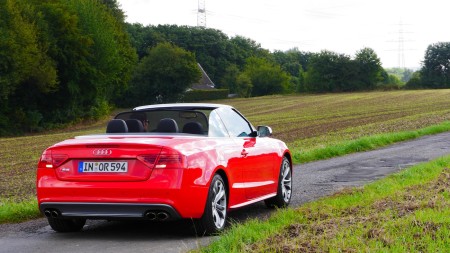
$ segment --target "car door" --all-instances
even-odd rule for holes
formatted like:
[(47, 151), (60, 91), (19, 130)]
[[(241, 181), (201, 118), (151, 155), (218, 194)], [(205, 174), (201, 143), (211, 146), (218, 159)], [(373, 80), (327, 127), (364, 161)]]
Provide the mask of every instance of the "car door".
[(222, 108), (219, 112), (221, 118), (230, 136), (237, 145), (238, 158), (237, 156), (239, 168), (242, 172), (242, 185), (239, 186), (244, 188), (247, 199), (253, 199), (272, 193), (276, 183), (274, 179), (274, 156), (276, 156), (275, 151), (269, 151), (274, 149), (267, 146), (267, 143), (263, 140), (257, 137), (255, 130), (251, 124), (238, 112), (231, 108)]

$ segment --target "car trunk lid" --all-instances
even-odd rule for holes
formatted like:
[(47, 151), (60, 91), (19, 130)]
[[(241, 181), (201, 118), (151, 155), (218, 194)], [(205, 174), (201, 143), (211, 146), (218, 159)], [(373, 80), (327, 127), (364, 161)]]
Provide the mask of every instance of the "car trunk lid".
[[(143, 181), (149, 179), (153, 169), (156, 167), (164, 167), (160, 164), (156, 164), (160, 159), (162, 163), (165, 157), (160, 158), (163, 149), (162, 145), (125, 141), (116, 140), (102, 140), (97, 143), (90, 141), (81, 142), (67, 141), (56, 145), (46, 150), (42, 155), (40, 161), (40, 167), (51, 168), (55, 170), (58, 179), (65, 181), (102, 181), (107, 182), (130, 181)], [(164, 150), (163, 154), (168, 152)]]

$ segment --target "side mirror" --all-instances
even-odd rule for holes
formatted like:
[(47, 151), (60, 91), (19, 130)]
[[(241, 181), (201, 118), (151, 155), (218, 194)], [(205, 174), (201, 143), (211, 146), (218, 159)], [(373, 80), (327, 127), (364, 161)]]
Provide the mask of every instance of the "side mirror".
[(258, 136), (261, 137), (270, 137), (272, 134), (272, 129), (270, 127), (266, 126), (258, 126), (257, 128)]

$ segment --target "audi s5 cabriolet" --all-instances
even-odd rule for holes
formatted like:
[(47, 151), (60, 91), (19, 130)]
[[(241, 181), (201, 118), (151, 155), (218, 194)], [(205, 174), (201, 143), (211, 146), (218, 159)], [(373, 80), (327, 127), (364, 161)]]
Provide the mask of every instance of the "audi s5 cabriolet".
[(292, 165), (291, 155), (284, 142), (270, 137), (272, 133), (271, 127), (263, 126), (254, 127), (244, 116), (231, 106), (214, 104), (163, 104), (137, 107), (130, 111), (120, 113), (106, 125), (106, 134), (80, 136), (55, 144), (44, 151), (39, 160), (37, 172), (37, 194), (39, 209), (46, 216), (51, 227), (58, 232), (81, 231), (87, 219), (141, 219), (159, 221), (182, 219), (193, 219), (199, 232), (203, 234), (216, 234), (224, 229), (228, 211), (263, 200), (268, 207), (284, 207), (289, 204), (292, 193)]

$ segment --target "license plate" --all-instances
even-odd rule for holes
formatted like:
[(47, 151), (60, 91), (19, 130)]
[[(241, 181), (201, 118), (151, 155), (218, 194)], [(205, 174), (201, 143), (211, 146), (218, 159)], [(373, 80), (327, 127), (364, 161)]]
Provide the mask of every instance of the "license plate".
[(81, 161), (83, 162), (79, 162), (78, 171), (81, 173), (87, 173), (91, 172), (102, 173), (120, 173), (127, 172), (128, 170), (128, 163), (126, 162), (107, 162), (103, 161), (89, 162), (85, 162)]

